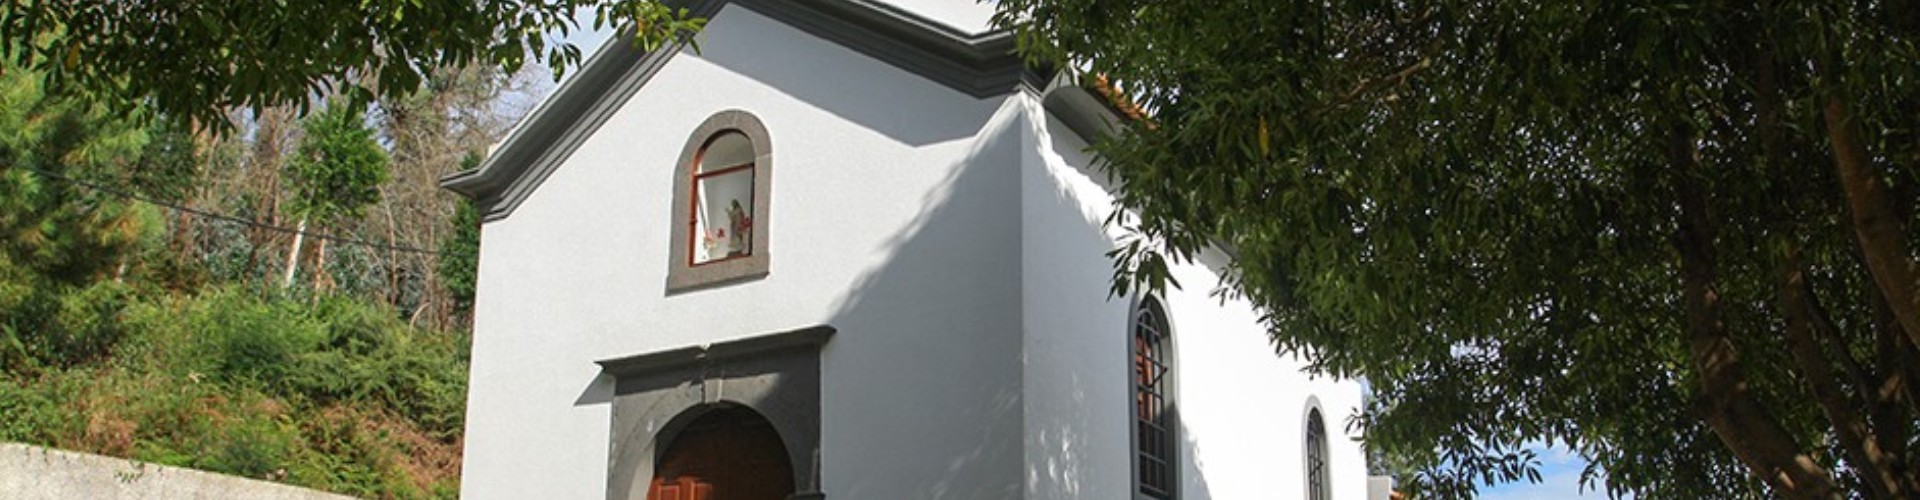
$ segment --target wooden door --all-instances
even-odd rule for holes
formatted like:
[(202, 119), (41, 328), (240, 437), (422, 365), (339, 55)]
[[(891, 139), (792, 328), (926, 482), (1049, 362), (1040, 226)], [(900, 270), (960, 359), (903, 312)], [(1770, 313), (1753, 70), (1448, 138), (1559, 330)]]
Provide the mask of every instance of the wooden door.
[(698, 478), (690, 477), (681, 477), (671, 481), (656, 479), (651, 485), (648, 495), (649, 500), (711, 500), (712, 485), (702, 482)]
[(784, 500), (794, 492), (792, 469), (784, 446), (772, 425), (752, 410), (742, 407), (730, 407), (713, 410), (699, 417), (675, 436), (658, 463), (648, 493), (648, 500)]

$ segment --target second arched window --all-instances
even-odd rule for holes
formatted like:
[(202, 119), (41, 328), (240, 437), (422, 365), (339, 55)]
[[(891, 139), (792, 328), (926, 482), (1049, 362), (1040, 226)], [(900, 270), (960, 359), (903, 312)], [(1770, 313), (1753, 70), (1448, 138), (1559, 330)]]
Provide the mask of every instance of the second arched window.
[(1158, 301), (1149, 298), (1142, 301), (1135, 313), (1132, 326), (1132, 348), (1135, 409), (1135, 430), (1134, 443), (1137, 493), (1146, 498), (1169, 499), (1174, 497), (1177, 465), (1176, 423), (1171, 402), (1173, 372), (1170, 333), (1165, 313)]
[(1310, 410), (1307, 418), (1305, 434), (1305, 455), (1307, 495), (1307, 500), (1330, 500), (1330, 482), (1327, 434), (1321, 413), (1315, 408)]

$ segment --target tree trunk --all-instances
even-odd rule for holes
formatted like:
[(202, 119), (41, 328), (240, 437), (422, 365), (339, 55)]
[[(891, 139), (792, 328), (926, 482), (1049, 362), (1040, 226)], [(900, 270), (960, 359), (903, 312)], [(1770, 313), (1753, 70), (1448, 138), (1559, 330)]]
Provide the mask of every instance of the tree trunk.
[(1757, 399), (1746, 376), (1738, 352), (1721, 319), (1721, 299), (1717, 284), (1713, 228), (1707, 209), (1706, 196), (1696, 176), (1702, 175), (1697, 143), (1691, 127), (1675, 127), (1668, 154), (1678, 186), (1679, 232), (1674, 242), (1681, 257), (1680, 267), (1690, 352), (1701, 390), (1694, 408), (1728, 448), (1749, 468), (1750, 472), (1768, 484), (1776, 494), (1790, 498), (1838, 498), (1837, 488), (1828, 471), (1817, 463)]
[(397, 223), (393, 214), (392, 196), (383, 193), (381, 200), (384, 207), (384, 211), (387, 224), (386, 232), (388, 243), (386, 261), (382, 268), (386, 278), (386, 290), (384, 295), (388, 303), (398, 308), (402, 307), (403, 293), (401, 293), (400, 270), (402, 266), (401, 258), (396, 249), (398, 245), (397, 232)]
[(290, 288), (293, 284), (294, 279), (297, 269), (298, 259), (305, 234), (307, 225), (307, 221), (303, 218), (298, 224), (291, 246), (287, 261), (287, 265), (283, 282), (283, 287)]
[(324, 238), (317, 238), (316, 247), (316, 263), (312, 270), (314, 277), (314, 286), (316, 291), (326, 291), (331, 289), (331, 279), (326, 267), (327, 261), (327, 252), (328, 240)]
[(1850, 214), (1850, 221), (1870, 274), (1910, 342), (1920, 345), (1920, 309), (1916, 303), (1916, 268), (1920, 265), (1909, 252), (1902, 218), (1887, 195), (1887, 190), (1879, 171), (1872, 165), (1860, 136), (1859, 123), (1839, 96), (1829, 96), (1826, 101), (1823, 116), (1833, 153), (1834, 164)]

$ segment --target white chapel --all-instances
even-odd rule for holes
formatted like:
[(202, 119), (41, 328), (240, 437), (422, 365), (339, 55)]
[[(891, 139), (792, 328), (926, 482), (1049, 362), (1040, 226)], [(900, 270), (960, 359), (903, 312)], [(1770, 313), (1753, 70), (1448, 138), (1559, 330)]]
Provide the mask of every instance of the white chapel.
[(667, 0), (710, 20), (692, 43), (647, 52), (616, 36), (525, 120), (480, 168), (448, 177), (443, 185), (475, 200), (484, 212), (462, 485), (463, 497), (477, 499), (595, 498), (660, 500), (907, 499), (1370, 499), (1366, 458), (1347, 422), (1363, 402), (1358, 382), (1307, 376), (1291, 356), (1276, 355), (1252, 307), (1208, 294), (1225, 256), (1215, 251), (1171, 271), (1184, 287), (1156, 295), (1110, 296), (1111, 263), (1104, 254), (1130, 237), (1103, 224), (1114, 207), (1109, 178), (1091, 166), (1086, 146), (1123, 118), (1096, 92), (1021, 64), (1009, 35), (988, 27), (993, 7), (966, 0)]

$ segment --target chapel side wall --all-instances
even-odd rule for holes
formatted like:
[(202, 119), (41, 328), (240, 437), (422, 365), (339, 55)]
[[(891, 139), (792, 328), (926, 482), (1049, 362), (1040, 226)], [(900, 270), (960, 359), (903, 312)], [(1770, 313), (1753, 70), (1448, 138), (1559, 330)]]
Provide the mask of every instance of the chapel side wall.
[[(999, 99), (976, 99), (775, 22), (736, 4), (714, 15), (700, 37), (700, 51), (677, 54), (507, 218), (486, 224), (482, 246), (462, 493), (466, 498), (597, 498), (606, 496), (613, 384), (593, 361), (823, 325), (839, 330), (821, 350), (822, 482), (827, 498), (1005, 498), (1020, 482), (1019, 250), (1019, 134)], [(690, 132), (710, 115), (725, 109), (745, 109), (765, 122), (773, 150), (768, 277), (669, 295), (665, 290), (673, 166)]]
[[(1035, 129), (1036, 161), (1023, 176), (1026, 303), (1023, 316), (1027, 330), (1027, 490), (1029, 499), (1128, 498), (1132, 483), (1128, 316), (1133, 298), (1106, 298), (1112, 268), (1103, 253), (1121, 244), (1120, 233), (1100, 226), (1112, 209), (1112, 196), (1103, 184), (1104, 174), (1087, 169), (1086, 142), (1051, 116), (1035, 120), (1047, 126)], [(1162, 297), (1175, 335), (1176, 399), (1181, 447), (1180, 499), (1304, 497), (1304, 429), (1309, 401), (1319, 404), (1329, 431), (1333, 498), (1365, 499), (1366, 466), (1360, 446), (1346, 430), (1345, 421), (1362, 402), (1358, 382), (1307, 377), (1296, 358), (1277, 356), (1249, 302), (1210, 296), (1225, 256), (1210, 251), (1197, 262), (1172, 265), (1172, 275), (1185, 289), (1168, 289)]]
[(1029, 109), (1026, 164), (1022, 170), (1022, 256), (1024, 299), (1022, 317), (1025, 334), (1026, 496), (1029, 500), (1118, 499), (1130, 498), (1129, 398), (1128, 299), (1108, 297), (1106, 282), (1112, 270), (1103, 256), (1120, 234), (1107, 231), (1101, 224), (1108, 207), (1093, 207), (1083, 199), (1101, 188), (1069, 165), (1086, 163), (1077, 144), (1059, 147), (1058, 142), (1078, 139), (1055, 137), (1064, 130), (1051, 121), (1032, 96), (1024, 96)]

